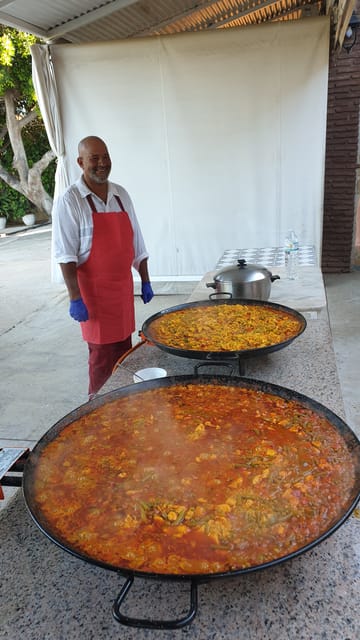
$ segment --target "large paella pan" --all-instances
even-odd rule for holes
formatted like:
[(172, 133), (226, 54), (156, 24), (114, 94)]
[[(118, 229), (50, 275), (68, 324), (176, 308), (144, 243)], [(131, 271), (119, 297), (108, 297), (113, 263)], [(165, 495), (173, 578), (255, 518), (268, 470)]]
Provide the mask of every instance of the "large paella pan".
[[(267, 568), (300, 554), (322, 541), (339, 527), (351, 513), (360, 495), (360, 442), (342, 420), (322, 405), (294, 391), (264, 382), (225, 376), (175, 376), (128, 386), (100, 397), (74, 411), (54, 425), (36, 445), (26, 464), (23, 487), (26, 503), (35, 522), (51, 540), (78, 558), (118, 572), (128, 579), (114, 606), (117, 621), (134, 626), (178, 628), (191, 621), (197, 611), (196, 584), (214, 578), (232, 576)], [(157, 621), (128, 618), (119, 610), (135, 577), (189, 580), (191, 585), (191, 609), (186, 617), (173, 621)]]

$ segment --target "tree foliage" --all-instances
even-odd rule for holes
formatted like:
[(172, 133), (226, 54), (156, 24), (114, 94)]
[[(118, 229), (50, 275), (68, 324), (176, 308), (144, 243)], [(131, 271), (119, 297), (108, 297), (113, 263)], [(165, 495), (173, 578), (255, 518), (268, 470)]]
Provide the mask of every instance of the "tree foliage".
[(0, 27), (0, 95), (3, 95), (8, 89), (15, 89), (20, 100), (19, 105), (23, 102), (23, 106), (29, 110), (34, 106), (36, 99), (31, 77), (31, 61), (30, 46), (37, 41), (35, 36), (6, 27)]
[(48, 219), (51, 211), (55, 169), (54, 154), (50, 149), (48, 140), (38, 107), (32, 80), (32, 64), (30, 46), (38, 41), (35, 36), (0, 25), (0, 215), (5, 215), (11, 220), (16, 220), (31, 210), (36, 212), (38, 220)]

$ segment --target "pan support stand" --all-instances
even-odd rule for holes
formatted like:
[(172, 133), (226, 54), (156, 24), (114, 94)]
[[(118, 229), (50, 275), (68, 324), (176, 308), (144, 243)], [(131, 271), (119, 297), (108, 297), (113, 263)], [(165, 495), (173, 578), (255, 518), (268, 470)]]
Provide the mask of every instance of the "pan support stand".
[(245, 376), (246, 372), (246, 368), (245, 361), (240, 358), (242, 357), (238, 356), (238, 367), (239, 375), (241, 376)]
[(244, 376), (246, 368), (245, 365), (245, 361), (236, 355), (229, 358), (222, 360), (212, 359), (208, 359), (204, 362), (195, 365), (194, 370), (195, 374), (198, 375), (199, 371), (202, 367), (218, 367), (216, 366), (228, 368), (229, 372), (228, 375), (233, 375), (235, 367), (237, 364), (239, 376)]

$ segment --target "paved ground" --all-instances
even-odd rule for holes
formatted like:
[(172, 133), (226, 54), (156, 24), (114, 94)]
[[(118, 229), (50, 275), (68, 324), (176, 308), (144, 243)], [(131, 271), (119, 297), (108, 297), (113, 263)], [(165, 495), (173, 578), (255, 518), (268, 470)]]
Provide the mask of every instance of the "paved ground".
[(350, 273), (338, 274), (325, 274), (324, 279), (327, 299), (327, 303), (334, 349), (347, 419), (348, 424), (360, 439), (360, 396), (359, 391), (360, 367), (360, 271), (356, 270)]
[(0, 364), (2, 373), (0, 381), (0, 402), (1, 412), (0, 439), (34, 440), (40, 431), (45, 431), (51, 421), (61, 416), (61, 405), (67, 413), (77, 403), (82, 403), (86, 397), (86, 351), (78, 333), (79, 327), (72, 323), (67, 313), (67, 296), (63, 286), (50, 284), (50, 227), (43, 227), (36, 230), (10, 236), (0, 241), (0, 260), (1, 276), (0, 287), (1, 303), (0, 332), (1, 339)]
[[(64, 285), (51, 284), (50, 265), (51, 230), (49, 225), (0, 238), (0, 297), (1, 303), (0, 326), (0, 445), (16, 446), (17, 442), (35, 443), (43, 433), (59, 419), (87, 400), (87, 348), (81, 337), (79, 325), (68, 316), (68, 297)], [(134, 335), (134, 343), (139, 340), (138, 331), (146, 318), (160, 310), (184, 300), (188, 296), (161, 295), (155, 297), (150, 304), (144, 305), (139, 295), (135, 297), (136, 319), (136, 331)]]

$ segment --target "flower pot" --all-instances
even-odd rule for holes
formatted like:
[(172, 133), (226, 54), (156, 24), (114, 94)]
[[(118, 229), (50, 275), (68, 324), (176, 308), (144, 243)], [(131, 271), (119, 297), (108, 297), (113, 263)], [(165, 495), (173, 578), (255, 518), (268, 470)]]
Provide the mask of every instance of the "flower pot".
[(7, 218), (5, 217), (0, 216), (0, 230), (6, 228)]
[(35, 214), (31, 213), (23, 216), (22, 219), (25, 225), (30, 226), (28, 225), (33, 225), (35, 222)]

